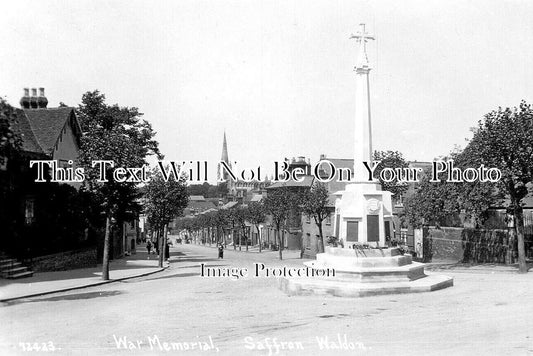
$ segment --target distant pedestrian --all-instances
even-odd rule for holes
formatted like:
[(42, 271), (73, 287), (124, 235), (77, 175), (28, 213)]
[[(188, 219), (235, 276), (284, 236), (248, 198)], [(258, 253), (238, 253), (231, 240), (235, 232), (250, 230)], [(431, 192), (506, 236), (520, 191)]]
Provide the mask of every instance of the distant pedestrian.
[(223, 259), (224, 247), (222, 243), (221, 242), (218, 246), (218, 257), (219, 259)]
[[(148, 253), (148, 255), (152, 254), (151, 253), (152, 245), (150, 240), (148, 240), (146, 246)], [(148, 257), (149, 259), (149, 255)]]

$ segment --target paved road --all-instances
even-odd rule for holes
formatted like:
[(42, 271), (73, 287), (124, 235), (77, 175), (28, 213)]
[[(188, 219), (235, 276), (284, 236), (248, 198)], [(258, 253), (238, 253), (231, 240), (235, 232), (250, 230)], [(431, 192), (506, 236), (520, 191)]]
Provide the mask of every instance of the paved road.
[[(533, 275), (449, 273), (455, 277), (455, 287), (424, 294), (394, 295), (355, 299), (328, 297), (288, 297), (277, 289), (274, 278), (200, 278), (200, 263), (252, 269), (254, 262), (263, 262), (269, 267), (284, 265), (299, 266), (301, 262), (294, 253), (280, 263), (275, 252), (253, 253), (226, 251), (224, 260), (216, 260), (216, 249), (199, 246), (179, 245), (173, 252), (171, 268), (151, 276), (75, 291), (8, 303), (0, 307), (0, 355), (48, 354), (61, 355), (147, 355), (170, 354), (197, 355), (213, 354), (226, 355), (442, 355), (533, 355)], [(30, 346), (55, 347), (55, 351), (38, 352), (28, 351)]]

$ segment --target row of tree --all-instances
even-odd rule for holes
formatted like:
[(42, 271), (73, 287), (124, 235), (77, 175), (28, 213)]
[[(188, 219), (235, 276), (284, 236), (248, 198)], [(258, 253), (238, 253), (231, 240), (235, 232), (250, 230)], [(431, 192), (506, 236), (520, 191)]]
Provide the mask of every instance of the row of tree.
[(245, 241), (246, 249), (248, 251), (249, 232), (252, 225), (256, 228), (258, 238), (259, 252), (261, 252), (263, 244), (259, 225), (268, 222), (274, 227), (276, 245), (279, 252), (279, 258), (283, 259), (283, 248), (285, 244), (282, 231), (287, 221), (293, 218), (299, 219), (302, 213), (306, 214), (313, 219), (319, 230), (320, 236), (319, 241), (320, 251), (324, 250), (322, 223), (331, 213), (328, 190), (324, 184), (315, 184), (311, 189), (301, 190), (295, 190), (285, 187), (270, 190), (262, 202), (251, 202), (246, 205), (238, 205), (232, 208), (203, 213), (191, 218), (183, 218), (179, 220), (178, 228), (185, 230), (191, 235), (203, 237), (204, 241), (220, 243), (224, 242), (228, 233), (233, 236), (233, 245), (235, 250), (238, 244), (241, 250), (242, 241)]

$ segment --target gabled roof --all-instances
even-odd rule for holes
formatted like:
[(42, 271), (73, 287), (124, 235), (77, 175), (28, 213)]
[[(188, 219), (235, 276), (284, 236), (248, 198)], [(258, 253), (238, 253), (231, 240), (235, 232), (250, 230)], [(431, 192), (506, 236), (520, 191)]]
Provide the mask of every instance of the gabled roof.
[(35, 153), (43, 153), (47, 155), (51, 155), (60, 136), (63, 129), (71, 117), (74, 117), (74, 123), (73, 127), (74, 133), (77, 137), (81, 137), (81, 130), (74, 113), (74, 109), (70, 107), (61, 107), (59, 108), (19, 109), (16, 109), (17, 121), (14, 125), (16, 131), (20, 134), (23, 141), (22, 147), (24, 151)]
[(285, 187), (311, 187), (312, 183), (313, 183), (314, 177), (312, 176), (304, 176), (301, 182), (293, 181), (295, 180), (290, 180), (286, 182), (277, 182), (273, 184), (266, 188), (268, 190)]
[(210, 209), (209, 209), (200, 213), (199, 215), (206, 214), (210, 213), (215, 212), (218, 210), (214, 208)]
[(13, 124), (14, 131), (21, 137), (22, 143), (22, 150), (26, 152), (38, 153), (39, 154), (45, 154), (38, 142), (35, 136), (28, 119), (25, 114), (23, 110), (19, 109), (15, 109), (16, 116), (16, 120)]
[[(58, 108), (25, 109), (24, 112), (28, 118), (30, 124), (39, 144), (44, 152), (48, 155), (52, 153), (56, 144), (65, 125), (73, 113), (74, 109), (70, 107), (62, 107)], [(77, 125), (77, 119), (74, 130), (79, 130), (79, 132), (74, 134), (79, 134), (81, 131)]]
[(229, 202), (222, 206), (221, 209), (229, 209), (234, 207), (239, 204), (237, 203), (239, 202), (233, 201), (231, 202)]
[(198, 201), (190, 200), (187, 206), (187, 208), (191, 209), (200, 210), (206, 210), (211, 208), (215, 208), (216, 206), (213, 202), (207, 201)]

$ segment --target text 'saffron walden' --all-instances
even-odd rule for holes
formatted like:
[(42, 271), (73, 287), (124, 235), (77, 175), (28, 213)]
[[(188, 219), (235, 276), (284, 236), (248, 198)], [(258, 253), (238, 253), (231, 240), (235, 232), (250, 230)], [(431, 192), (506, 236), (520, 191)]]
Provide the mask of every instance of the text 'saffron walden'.
[[(273, 182), (285, 182), (289, 181), (302, 182), (306, 175), (312, 175), (320, 182), (328, 182), (334, 180), (341, 182), (348, 182), (353, 181), (354, 173), (350, 168), (337, 168), (332, 161), (325, 159), (316, 163), (308, 173), (301, 166), (290, 170), (287, 162), (274, 162)], [(496, 168), (488, 168), (483, 165), (462, 169), (454, 166), (453, 160), (439, 160), (431, 162), (431, 182), (440, 182), (444, 180), (448, 182), (498, 182), (501, 178), (501, 171)], [(91, 167), (98, 171), (97, 181), (105, 183), (112, 179), (116, 182), (123, 182), (144, 183), (150, 181), (151, 172), (148, 166), (138, 167), (116, 167), (113, 160), (94, 160)], [(185, 178), (190, 182), (200, 183), (208, 181), (208, 161), (158, 161), (156, 169), (160, 172), (164, 180)], [(60, 167), (56, 160), (31, 160), (30, 167), (37, 166), (37, 173), (36, 182), (46, 182), (46, 173), (50, 174), (50, 181), (62, 183), (73, 182), (83, 182), (86, 178), (86, 173), (84, 167), (73, 167), (73, 161), (68, 161), (69, 167)], [(371, 182), (378, 178), (385, 182), (414, 183), (421, 179), (424, 170), (419, 167), (395, 168), (387, 167), (377, 171), (380, 161), (369, 162), (363, 161), (360, 167), (368, 176), (368, 181)], [(237, 170), (222, 160), (218, 165), (221, 178), (226, 176), (233, 181), (241, 180), (247, 182), (261, 179), (261, 166)], [(319, 172), (327, 172), (325, 176)]]

